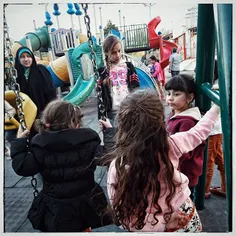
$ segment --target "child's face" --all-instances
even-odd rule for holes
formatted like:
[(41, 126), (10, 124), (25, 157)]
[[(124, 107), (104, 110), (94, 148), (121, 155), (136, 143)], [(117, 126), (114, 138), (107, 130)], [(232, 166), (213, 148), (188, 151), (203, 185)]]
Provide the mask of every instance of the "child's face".
[(24, 54), (23, 52), (20, 56), (20, 62), (23, 66), (27, 68), (31, 66), (32, 64), (32, 58), (29, 53), (24, 52)]
[(166, 101), (170, 108), (175, 111), (175, 114), (177, 114), (189, 108), (189, 104), (193, 99), (193, 94), (188, 95), (185, 92), (172, 90), (168, 90), (167, 92)]
[(116, 64), (117, 63), (120, 61), (122, 53), (121, 46), (120, 42), (119, 44), (118, 42), (112, 49), (110, 54), (111, 60), (111, 62)]
[(154, 60), (150, 60), (151, 64), (155, 65), (154, 64), (157, 62)]

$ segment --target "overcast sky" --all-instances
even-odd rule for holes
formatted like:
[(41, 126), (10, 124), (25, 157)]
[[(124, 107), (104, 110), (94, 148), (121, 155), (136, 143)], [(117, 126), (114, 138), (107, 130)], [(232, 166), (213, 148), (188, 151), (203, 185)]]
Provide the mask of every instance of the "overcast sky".
[[(54, 10), (52, 3), (41, 5), (35, 3), (32, 5), (15, 5), (11, 4), (6, 7), (6, 17), (9, 28), (10, 37), (16, 40), (21, 39), (28, 32), (34, 31), (33, 19), (35, 22), (37, 27), (41, 27), (44, 25), (46, 8), (50, 14), (53, 23), (52, 27), (57, 28), (57, 24), (56, 17), (52, 14)], [(105, 4), (98, 4), (94, 5), (96, 18), (97, 30), (101, 21), (99, 8), (101, 7), (103, 28), (110, 18), (114, 24), (119, 25), (119, 9), (121, 12), (121, 21), (123, 25), (123, 16), (125, 16), (125, 25), (138, 24), (147, 24), (150, 20), (149, 7), (145, 7), (144, 4)], [(185, 16), (189, 9), (198, 5), (196, 3), (191, 1), (183, 3), (179, 3), (179, 1), (173, 1), (173, 3), (168, 2), (166, 3), (162, 2), (162, 4), (158, 3), (152, 4), (151, 11), (151, 17), (160, 16), (162, 20), (158, 27), (159, 30), (163, 28), (176, 30), (177, 35), (182, 25), (186, 25), (186, 21)], [(66, 12), (68, 8), (66, 3), (59, 3), (59, 11), (62, 13), (59, 17), (59, 23), (61, 28), (71, 28), (71, 17)], [(91, 27), (92, 33), (95, 33), (95, 21), (93, 5), (89, 4), (88, 13), (91, 19)], [(78, 16), (73, 15), (73, 24), (77, 30), (79, 27)], [(85, 32), (84, 18), (80, 16), (83, 32)], [(80, 6), (82, 13), (84, 9)]]

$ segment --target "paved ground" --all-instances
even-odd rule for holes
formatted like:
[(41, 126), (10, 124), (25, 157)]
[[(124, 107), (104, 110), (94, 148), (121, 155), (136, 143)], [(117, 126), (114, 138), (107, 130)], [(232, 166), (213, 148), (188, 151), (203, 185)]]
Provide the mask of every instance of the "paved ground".
[[(33, 190), (31, 186), (29, 177), (23, 177), (16, 175), (12, 169), (10, 161), (5, 159), (5, 165), (4, 174), (5, 178), (4, 185), (4, 214), (5, 232), (38, 232), (33, 229), (27, 217), (27, 213), (33, 199)], [(205, 209), (199, 213), (203, 226), (203, 232), (227, 232), (228, 227), (227, 224), (226, 200), (220, 197), (212, 196), (212, 198), (205, 201)], [(85, 126), (89, 127), (99, 132), (99, 126), (97, 120), (96, 99), (93, 95), (82, 106), (85, 115), (84, 122)], [(101, 184), (106, 193), (106, 169), (101, 167), (97, 167), (95, 174), (96, 181)], [(92, 230), (95, 232), (125, 232), (115, 225), (110, 225), (108, 226), (99, 228)], [(212, 184), (215, 185), (220, 185), (220, 179), (218, 171), (215, 171)], [(38, 185), (39, 191), (42, 187), (42, 183), (38, 175)], [(168, 108), (165, 112), (168, 113)]]

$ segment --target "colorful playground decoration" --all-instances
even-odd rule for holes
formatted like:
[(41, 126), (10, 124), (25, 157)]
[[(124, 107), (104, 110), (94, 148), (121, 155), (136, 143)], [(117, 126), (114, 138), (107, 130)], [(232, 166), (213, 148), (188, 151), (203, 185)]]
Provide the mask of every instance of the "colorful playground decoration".
[(161, 17), (157, 16), (148, 23), (148, 31), (150, 48), (155, 48), (160, 49), (160, 54), (161, 58), (160, 62), (162, 69), (163, 69), (168, 66), (169, 62), (169, 58), (174, 47), (178, 47), (178, 45), (169, 41), (163, 40), (161, 34), (156, 34), (156, 28), (161, 21)]

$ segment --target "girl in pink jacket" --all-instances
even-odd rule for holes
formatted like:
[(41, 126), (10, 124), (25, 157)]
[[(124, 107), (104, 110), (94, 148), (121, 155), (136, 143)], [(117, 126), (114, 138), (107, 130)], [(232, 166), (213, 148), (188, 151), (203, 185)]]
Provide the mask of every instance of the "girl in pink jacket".
[[(111, 161), (108, 173), (107, 185), (108, 189), (108, 193), (115, 220), (124, 228), (130, 231), (138, 231), (155, 232), (160, 231), (195, 232), (200, 232), (202, 228), (200, 220), (194, 204), (190, 198), (190, 191), (188, 185), (189, 180), (186, 176), (178, 171), (179, 158), (184, 154), (192, 150), (207, 138), (219, 114), (219, 107), (214, 105), (197, 124), (197, 125), (186, 132), (180, 132), (170, 136), (167, 135), (166, 126), (164, 116), (164, 109), (158, 95), (155, 91), (144, 90), (128, 95), (121, 104), (116, 119), (117, 125), (115, 145), (115, 149), (107, 157)], [(107, 128), (111, 128), (109, 121), (99, 121)]]
[(151, 73), (153, 77), (156, 81), (158, 85), (160, 91), (161, 99), (164, 100), (165, 100), (165, 97), (163, 88), (164, 84), (164, 80), (163, 71), (158, 59), (154, 56), (154, 55), (150, 57), (151, 62), (152, 66)]

